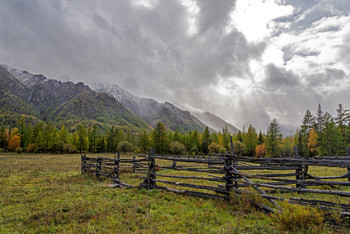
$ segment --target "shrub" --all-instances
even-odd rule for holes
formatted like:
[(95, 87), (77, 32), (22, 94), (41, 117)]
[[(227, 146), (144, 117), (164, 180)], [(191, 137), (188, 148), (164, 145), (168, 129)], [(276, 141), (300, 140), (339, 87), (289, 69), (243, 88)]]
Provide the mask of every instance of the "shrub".
[(15, 152), (18, 152), (16, 153), (21, 154), (23, 152), (23, 148), (19, 147), (18, 146), (15, 150)]
[(219, 149), (219, 153), (222, 154), (228, 153), (227, 152), (227, 151), (225, 147), (221, 146)]
[(74, 145), (66, 143), (63, 148), (64, 148), (64, 152), (67, 153), (76, 153), (77, 151), (76, 147)]
[(30, 143), (27, 145), (26, 152), (31, 153), (35, 151), (35, 145), (32, 143)]
[(239, 141), (235, 141), (233, 142), (233, 146), (234, 154), (237, 155), (242, 155), (240, 156), (244, 155), (245, 151), (246, 151), (246, 147), (245, 144)]
[(124, 152), (124, 153), (127, 152), (131, 152), (132, 148), (132, 145), (127, 141), (121, 141), (118, 145), (118, 150)]
[(177, 155), (186, 154), (186, 150), (185, 145), (179, 142), (175, 141), (176, 142), (171, 142), (170, 147), (171, 154), (172, 153)]
[(191, 151), (193, 155), (199, 154), (198, 153), (199, 151), (197, 146), (195, 145), (191, 148), (190, 153)]
[(221, 147), (222, 149), (223, 147), (223, 146), (214, 142), (213, 142), (208, 146), (209, 152), (210, 154), (217, 153), (219, 153)]
[(300, 231), (301, 229), (305, 230), (309, 229), (310, 230), (315, 231), (315, 229), (320, 229), (324, 228), (324, 213), (316, 208), (312, 208), (308, 206), (307, 207), (293, 204), (291, 204), (287, 201), (282, 204), (283, 212), (279, 213), (272, 214), (272, 217), (276, 226), (282, 230), (287, 231)]

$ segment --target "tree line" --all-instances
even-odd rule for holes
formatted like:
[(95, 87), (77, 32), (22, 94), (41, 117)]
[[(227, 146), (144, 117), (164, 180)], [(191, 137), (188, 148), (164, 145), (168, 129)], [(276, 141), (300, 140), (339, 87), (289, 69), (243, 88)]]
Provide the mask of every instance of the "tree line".
[(18, 119), (14, 128), (0, 126), (0, 151), (7, 151), (43, 153), (74, 153), (83, 151), (92, 153), (121, 151), (126, 152), (147, 153), (150, 148), (154, 148), (157, 154), (201, 154), (206, 155), (216, 153), (225, 153), (231, 151), (230, 136), (233, 140), (233, 150), (236, 155), (262, 157), (291, 157), (297, 152), (302, 157), (310, 157), (318, 155), (345, 155), (345, 148), (350, 142), (350, 112), (344, 109), (340, 103), (337, 110), (337, 117), (332, 117), (328, 112), (324, 113), (319, 105), (315, 116), (308, 109), (301, 123), (294, 136), (282, 137), (280, 126), (275, 118), (269, 125), (265, 133), (256, 130), (251, 124), (246, 131), (244, 127), (235, 134), (230, 133), (225, 125), (222, 131), (210, 133), (208, 127), (201, 133), (197, 131), (191, 131), (184, 133), (177, 131), (168, 131), (165, 125), (161, 122), (151, 131), (134, 132), (113, 127), (104, 132), (96, 125), (87, 128), (81, 124), (74, 130), (68, 129), (63, 125), (59, 128), (49, 123), (40, 122), (34, 125), (27, 124), (23, 116)]

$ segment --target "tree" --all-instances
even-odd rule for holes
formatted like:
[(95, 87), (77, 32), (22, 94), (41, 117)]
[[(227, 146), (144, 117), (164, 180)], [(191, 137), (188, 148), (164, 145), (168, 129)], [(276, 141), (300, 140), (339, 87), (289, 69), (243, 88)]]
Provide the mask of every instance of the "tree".
[(211, 142), (211, 137), (209, 132), (209, 128), (206, 126), (202, 136), (202, 142), (212, 143)]
[(266, 141), (266, 155), (269, 157), (275, 157), (279, 156), (278, 153), (278, 147), (282, 139), (282, 135), (280, 131), (279, 125), (275, 118), (270, 124), (267, 130)]
[(260, 144), (256, 146), (255, 152), (256, 152), (255, 156), (259, 158), (265, 156), (266, 150), (265, 144)]
[(213, 142), (208, 146), (209, 152), (210, 154), (217, 153), (218, 153), (223, 150), (227, 150), (221, 145), (216, 143), (217, 142)]
[(162, 154), (166, 154), (168, 150), (169, 146), (169, 142), (168, 138), (167, 131), (164, 124), (160, 122), (159, 122), (154, 130), (152, 134), (153, 146), (154, 149), (156, 153)]
[(299, 152), (301, 156), (305, 157), (309, 157), (310, 155), (310, 151), (308, 147), (309, 132), (315, 125), (315, 118), (311, 113), (309, 110), (307, 110), (304, 116), (301, 127), (300, 126), (301, 148), (302, 148), (301, 152)]
[(233, 150), (235, 155), (243, 156), (244, 155), (246, 151), (246, 147), (245, 144), (239, 141), (234, 141), (233, 144)]
[(311, 155), (309, 156), (313, 156), (317, 155), (317, 142), (318, 136), (315, 130), (312, 128), (309, 133), (308, 145), (309, 151), (310, 149)]
[(246, 148), (246, 155), (249, 156), (253, 156), (255, 153), (255, 149), (258, 143), (257, 133), (256, 132), (255, 128), (250, 125), (246, 134), (245, 138), (243, 142), (245, 144)]
[(236, 140), (241, 141), (239, 142), (243, 142), (243, 138), (241, 130), (239, 130), (236, 136)]
[(8, 142), (7, 138), (8, 140), (8, 138), (5, 127), (3, 125), (0, 129), (0, 148), (5, 149), (3, 148), (7, 148)]
[(330, 114), (326, 112), (324, 116), (325, 127), (322, 135), (321, 135), (320, 154), (323, 155), (329, 156), (334, 155), (345, 155), (345, 144), (339, 128), (336, 124), (333, 118)]
[(20, 145), (21, 141), (20, 136), (16, 135), (15, 135), (11, 137), (8, 143), (8, 150), (13, 151), (17, 148), (20, 148)]
[(77, 133), (78, 137), (77, 144), (77, 149), (81, 152), (83, 150), (87, 150), (88, 148), (88, 138), (86, 129), (81, 123), (78, 127)]
[(124, 153), (129, 152), (131, 152), (132, 148), (132, 145), (127, 141), (121, 141), (118, 146), (118, 150), (124, 152)]
[(92, 129), (89, 129), (89, 135), (88, 133), (89, 141), (89, 151), (92, 152), (96, 152), (97, 150), (97, 127), (95, 123), (92, 127)]
[(322, 132), (324, 128), (324, 120), (323, 115), (324, 115), (320, 104), (319, 103), (318, 108), (316, 113), (315, 122), (315, 129), (314, 129), (319, 136)]
[(150, 148), (151, 144), (150, 138), (148, 133), (144, 130), (139, 136), (139, 147), (141, 152), (143, 153), (147, 153)]
[(186, 150), (185, 145), (179, 142), (175, 141), (176, 142), (171, 142), (170, 147), (171, 154), (172, 153), (178, 155), (182, 154), (186, 154)]
[(262, 133), (260, 129), (258, 137), (258, 145), (260, 145), (264, 143), (264, 138)]

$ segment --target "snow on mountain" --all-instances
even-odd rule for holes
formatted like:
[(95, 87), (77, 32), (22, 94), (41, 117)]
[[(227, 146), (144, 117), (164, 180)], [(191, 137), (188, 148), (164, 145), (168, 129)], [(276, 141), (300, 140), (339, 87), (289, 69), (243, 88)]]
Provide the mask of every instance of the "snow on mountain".
[(36, 75), (30, 73), (26, 71), (22, 71), (11, 67), (7, 65), (0, 65), (3, 67), (11, 74), (17, 79), (24, 85), (29, 88), (31, 88), (47, 80), (48, 79), (44, 76), (40, 74)]

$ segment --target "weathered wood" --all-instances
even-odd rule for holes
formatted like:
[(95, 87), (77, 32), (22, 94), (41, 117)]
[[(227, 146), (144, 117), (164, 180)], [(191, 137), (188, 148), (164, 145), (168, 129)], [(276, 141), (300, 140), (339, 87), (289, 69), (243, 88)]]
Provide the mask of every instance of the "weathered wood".
[(174, 185), (185, 187), (193, 188), (198, 189), (208, 190), (217, 192), (222, 194), (226, 194), (227, 193), (225, 189), (221, 189), (216, 187), (201, 185), (192, 184), (186, 183), (182, 183), (170, 181), (168, 181), (156, 179), (155, 181), (160, 183), (164, 183)]
[(165, 166), (160, 166), (160, 165), (157, 167), (161, 168), (180, 171), (185, 171), (202, 172), (216, 174), (223, 174), (225, 173), (223, 169), (222, 171), (216, 170), (209, 170), (194, 168), (183, 168), (179, 166), (178, 166), (175, 168), (173, 168)]
[(187, 195), (200, 197), (214, 199), (225, 200), (225, 197), (223, 196), (212, 194), (205, 193), (201, 192), (193, 191), (184, 190), (169, 188), (160, 186), (156, 186), (155, 188), (164, 190), (181, 194), (183, 194)]
[[(264, 191), (257, 187), (257, 185), (251, 181), (246, 177), (241, 175), (244, 180), (249, 184), (256, 190), (261, 194), (266, 195), (266, 193)], [(280, 209), (282, 208), (276, 203), (273, 200), (269, 199), (268, 199), (272, 204)], [(236, 173), (240, 173), (241, 172), (236, 169), (237, 168), (231, 167), (234, 172)]]
[(345, 168), (346, 167), (350, 167), (350, 160), (320, 160), (304, 158), (295, 159), (291, 158), (252, 158), (240, 156), (236, 156), (226, 155), (227, 157), (231, 157), (237, 160), (261, 164), (279, 164), (287, 166), (298, 166), (303, 165), (318, 166), (339, 167)]
[(209, 164), (207, 163), (216, 164), (221, 164), (223, 163), (222, 160), (207, 159), (195, 158), (183, 158), (173, 157), (159, 156), (153, 155), (152, 158), (164, 160), (174, 161), (181, 162), (189, 162), (200, 163)]
[(201, 180), (212, 181), (221, 182), (225, 182), (225, 180), (221, 178), (222, 179), (216, 178), (203, 177), (187, 176), (179, 176), (169, 175), (159, 174), (155, 174), (156, 176), (172, 178), (187, 179)]
[(255, 176), (270, 177), (290, 177), (298, 175), (295, 173), (288, 173), (286, 174), (263, 174), (253, 175)]
[(240, 170), (295, 170), (299, 168), (300, 167), (286, 166), (282, 167), (284, 166), (238, 166), (237, 169)]

